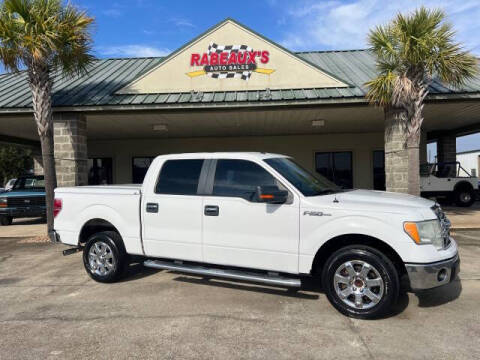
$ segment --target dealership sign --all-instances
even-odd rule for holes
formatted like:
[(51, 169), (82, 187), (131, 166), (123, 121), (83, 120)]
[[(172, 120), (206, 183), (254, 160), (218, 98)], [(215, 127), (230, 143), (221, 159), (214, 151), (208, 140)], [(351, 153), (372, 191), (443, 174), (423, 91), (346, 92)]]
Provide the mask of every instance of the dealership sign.
[[(263, 67), (270, 61), (270, 55), (269, 51), (263, 50), (255, 50), (246, 45), (219, 45), (213, 42), (209, 44), (207, 52), (202, 54), (198, 53), (192, 53), (190, 59), (190, 67), (201, 67), (204, 69), (188, 72), (186, 75), (192, 78), (199, 76), (206, 75), (211, 78), (219, 79), (236, 78), (244, 80), (249, 80), (253, 72), (266, 75), (272, 74), (275, 70)], [(258, 67), (260, 63), (262, 67)]]

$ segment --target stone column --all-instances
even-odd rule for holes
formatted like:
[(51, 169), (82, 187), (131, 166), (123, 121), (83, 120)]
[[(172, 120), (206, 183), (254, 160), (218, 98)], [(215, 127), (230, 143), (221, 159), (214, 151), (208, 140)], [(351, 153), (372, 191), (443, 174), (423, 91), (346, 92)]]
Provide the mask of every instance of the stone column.
[(57, 179), (57, 185), (60, 187), (86, 185), (88, 184), (87, 153), (87, 125), (85, 115), (77, 113), (54, 113), (54, 149)]
[(421, 131), (420, 144), (419, 152), (420, 156), (420, 165), (425, 164), (428, 162), (427, 147), (427, 132), (423, 130)]
[(34, 175), (44, 175), (43, 164), (42, 154), (34, 154), (32, 155), (33, 159), (33, 167)]
[(453, 134), (444, 134), (438, 138), (437, 143), (437, 160), (440, 164), (440, 162), (456, 162), (456, 136)]
[(386, 186), (387, 191), (408, 193), (408, 152), (406, 148), (406, 130), (404, 124), (400, 119), (401, 113), (394, 110), (388, 110), (385, 114), (385, 164)]

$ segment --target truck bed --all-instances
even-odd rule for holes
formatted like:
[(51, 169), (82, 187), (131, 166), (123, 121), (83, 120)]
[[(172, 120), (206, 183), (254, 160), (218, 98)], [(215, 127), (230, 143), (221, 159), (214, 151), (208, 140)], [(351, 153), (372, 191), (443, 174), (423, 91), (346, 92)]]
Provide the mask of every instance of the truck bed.
[(122, 185), (108, 185), (86, 186), (68, 187), (58, 188), (55, 190), (56, 194), (67, 193), (74, 194), (72, 193), (91, 194), (112, 194), (135, 195), (141, 195), (142, 184), (124, 184)]
[(94, 219), (101, 219), (110, 223), (122, 234), (125, 246), (128, 253), (133, 254), (143, 254), (141, 243), (141, 227), (140, 214), (141, 194), (142, 185), (129, 185), (82, 186), (59, 188), (55, 188), (55, 198), (62, 200), (62, 209), (55, 219), (55, 230), (60, 237), (62, 242), (71, 245), (77, 245), (82, 231), (82, 227), (89, 221), (97, 221)]

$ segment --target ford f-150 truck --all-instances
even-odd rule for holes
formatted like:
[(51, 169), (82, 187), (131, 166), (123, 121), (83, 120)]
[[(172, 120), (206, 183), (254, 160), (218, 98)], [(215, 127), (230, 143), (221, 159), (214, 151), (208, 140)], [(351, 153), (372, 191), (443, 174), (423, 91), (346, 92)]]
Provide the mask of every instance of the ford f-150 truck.
[(454, 280), (459, 270), (459, 259), (456, 242), (449, 235), (450, 223), (439, 206), (430, 200), (403, 194), (363, 190), (343, 190), (323, 177), (310, 174), (287, 156), (263, 153), (195, 153), (157, 156), (147, 172), (143, 185), (89, 186), (56, 189), (54, 207), (55, 220), (53, 237), (62, 243), (74, 246), (68, 253), (83, 249), (83, 260), (87, 273), (98, 282), (113, 282), (121, 277), (131, 258), (140, 256), (145, 266), (206, 276), (263, 283), (297, 289), (307, 277), (318, 279), (331, 303), (342, 313), (356, 318), (373, 318), (386, 314), (397, 299), (399, 292), (406, 287), (414, 291), (445, 285)]

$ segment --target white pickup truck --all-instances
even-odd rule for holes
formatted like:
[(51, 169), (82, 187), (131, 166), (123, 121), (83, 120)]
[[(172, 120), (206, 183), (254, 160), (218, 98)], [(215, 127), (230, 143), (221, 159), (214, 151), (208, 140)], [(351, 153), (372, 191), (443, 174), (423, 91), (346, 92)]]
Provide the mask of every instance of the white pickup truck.
[(459, 271), (459, 259), (456, 242), (449, 235), (449, 223), (439, 206), (430, 200), (403, 194), (363, 190), (342, 190), (323, 177), (311, 175), (287, 156), (263, 153), (199, 153), (158, 156), (153, 162), (142, 185), (73, 187), (55, 189), (55, 230), (52, 236), (58, 241), (75, 247), (64, 252), (70, 253), (83, 249), (83, 260), (87, 272), (95, 281), (112, 282), (121, 277), (131, 258), (140, 256), (145, 266), (207, 276), (263, 283), (297, 289), (306, 277), (318, 279), (331, 303), (344, 314), (359, 318), (372, 318), (384, 315), (390, 310), (404, 286), (414, 291), (436, 287), (453, 281)]

